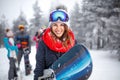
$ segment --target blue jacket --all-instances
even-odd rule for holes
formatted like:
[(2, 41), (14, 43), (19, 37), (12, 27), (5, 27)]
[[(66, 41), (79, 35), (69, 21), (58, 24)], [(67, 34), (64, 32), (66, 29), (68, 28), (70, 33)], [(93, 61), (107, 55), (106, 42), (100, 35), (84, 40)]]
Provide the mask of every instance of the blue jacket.
[(5, 48), (6, 48), (8, 52), (7, 55), (9, 59), (10, 55), (10, 52), (15, 50), (17, 56), (18, 52), (18, 48), (16, 46), (10, 45), (9, 40), (6, 36), (3, 40)]
[(22, 46), (17, 48), (20, 50), (22, 50), (23, 49), (22, 44), (22, 42), (27, 42), (26, 46), (29, 47), (30, 51), (31, 50), (31, 46), (30, 41), (31, 43), (30, 38), (30, 37), (28, 33), (24, 31), (22, 32), (20, 31), (16, 33), (15, 38), (15, 43), (16, 45), (19, 44)]

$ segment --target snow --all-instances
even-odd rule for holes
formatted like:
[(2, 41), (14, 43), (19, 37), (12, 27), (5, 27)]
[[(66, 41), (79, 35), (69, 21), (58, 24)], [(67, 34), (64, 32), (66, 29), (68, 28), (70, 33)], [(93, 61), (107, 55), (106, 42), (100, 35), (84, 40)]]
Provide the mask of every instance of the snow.
[[(120, 78), (120, 63), (117, 58), (116, 54), (112, 53), (109, 52), (111, 51), (94, 50), (90, 50), (91, 55), (93, 62), (93, 71), (89, 79), (90, 80), (119, 80)], [(7, 79), (8, 77), (8, 72), (9, 64), (9, 60), (7, 58), (7, 52), (5, 48), (1, 48), (0, 51), (0, 80), (9, 80)], [(30, 61), (32, 66), (32, 70), (33, 69), (31, 74), (27, 76), (25, 76), (24, 64), (23, 57), (22, 59), (20, 68), (21, 70), (22, 76), (22, 80), (33, 80), (33, 75), (34, 77), (33, 71), (35, 67), (36, 62), (35, 59), (36, 49), (34, 45), (32, 48), (32, 51), (30, 55)]]
[(110, 51), (90, 51), (92, 59), (93, 59), (93, 70), (92, 74), (89, 79), (90, 80), (120, 80), (120, 68), (119, 70), (120, 66), (120, 63), (117, 58), (117, 55), (114, 53), (110, 53)]
[[(9, 61), (7, 57), (7, 50), (5, 48), (1, 48), (0, 51), (0, 80), (8, 80), (8, 73), (9, 65)], [(25, 57), (22, 57), (22, 58), (20, 66), (22, 78), (22, 80), (33, 80), (33, 75), (34, 77), (33, 71), (35, 67), (36, 62), (35, 59), (36, 49), (34, 45), (32, 48), (32, 49), (31, 53), (29, 57), (30, 57), (30, 62), (32, 66), (32, 71), (30, 75), (26, 76), (25, 75), (24, 63), (24, 59), (23, 58)]]

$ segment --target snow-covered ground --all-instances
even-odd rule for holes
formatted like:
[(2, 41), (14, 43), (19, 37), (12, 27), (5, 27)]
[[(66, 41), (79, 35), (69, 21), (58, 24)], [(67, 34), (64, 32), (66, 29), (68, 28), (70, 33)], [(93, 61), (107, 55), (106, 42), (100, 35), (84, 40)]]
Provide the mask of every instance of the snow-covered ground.
[[(0, 80), (8, 80), (8, 73), (9, 65), (9, 61), (7, 57), (7, 52), (5, 48), (1, 48), (0, 51)], [(30, 56), (30, 62), (32, 66), (32, 71), (30, 75), (26, 76), (25, 75), (24, 62), (24, 57), (22, 57), (22, 60), (20, 66), (22, 78), (22, 80), (33, 80), (33, 75), (34, 77), (33, 71), (35, 67), (36, 62), (35, 59), (36, 49), (34, 45), (32, 48), (32, 50)]]
[[(90, 80), (120, 80), (120, 63), (117, 59), (116, 54), (109, 53), (111, 52), (109, 51), (102, 51), (90, 50), (91, 55), (93, 62), (93, 71), (89, 79)], [(0, 51), (0, 80), (8, 80), (7, 77), (8, 79), (8, 74), (9, 62), (6, 55), (7, 55), (7, 52), (5, 48), (1, 48)], [(23, 57), (21, 63), (21, 68), (20, 66), (22, 75), (22, 80), (33, 80), (33, 70), (32, 72), (29, 76), (25, 76), (24, 64)], [(36, 50), (34, 45), (32, 48), (32, 51), (30, 55), (30, 61), (32, 65), (32, 69), (34, 70), (35, 66), (35, 58)]]
[(120, 80), (120, 61), (118, 61), (118, 59), (117, 54), (113, 53), (110, 52), (112, 51), (97, 51), (93, 50), (95, 51), (90, 51), (93, 62), (93, 70), (92, 74), (89, 79), (90, 80)]

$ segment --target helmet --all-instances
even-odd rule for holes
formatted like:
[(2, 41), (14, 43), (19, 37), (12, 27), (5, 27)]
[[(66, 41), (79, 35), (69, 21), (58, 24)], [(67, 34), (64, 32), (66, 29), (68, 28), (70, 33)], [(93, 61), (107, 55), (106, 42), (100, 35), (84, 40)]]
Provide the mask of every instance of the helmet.
[(20, 29), (24, 29), (24, 25), (19, 25), (18, 28)]

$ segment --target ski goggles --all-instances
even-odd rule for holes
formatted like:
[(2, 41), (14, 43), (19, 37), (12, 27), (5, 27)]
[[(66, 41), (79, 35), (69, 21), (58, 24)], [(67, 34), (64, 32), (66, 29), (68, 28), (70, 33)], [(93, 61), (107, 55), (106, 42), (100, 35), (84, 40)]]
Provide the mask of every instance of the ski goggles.
[(58, 11), (55, 11), (50, 14), (50, 18), (49, 21), (54, 22), (58, 21), (59, 20), (65, 22), (67, 22), (69, 19), (68, 14), (65, 12), (61, 10), (56, 10)]

